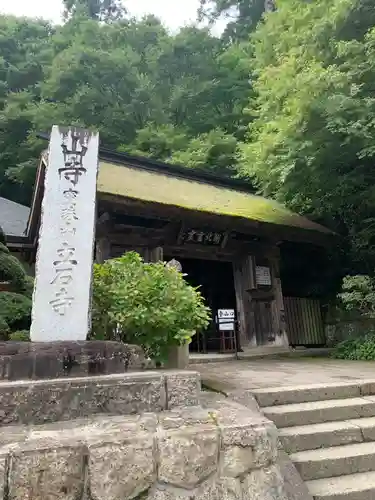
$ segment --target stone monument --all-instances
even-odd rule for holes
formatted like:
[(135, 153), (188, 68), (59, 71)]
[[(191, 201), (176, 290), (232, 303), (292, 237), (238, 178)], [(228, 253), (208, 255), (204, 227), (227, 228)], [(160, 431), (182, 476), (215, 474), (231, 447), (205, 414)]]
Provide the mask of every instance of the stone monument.
[(91, 287), (96, 218), (96, 188), (98, 168), (99, 134), (78, 128), (53, 126), (51, 131), (45, 177), (33, 299), (31, 334), (31, 342), (0, 342), (0, 380), (15, 380), (89, 376), (93, 375), (121, 373), (133, 368), (140, 369), (144, 361), (142, 348), (117, 342), (87, 341), (90, 329)]
[(82, 129), (53, 126), (50, 138), (48, 157), (48, 165), (45, 175), (44, 192), (36, 264), (36, 271), (32, 315), (31, 340), (37, 342), (60, 341), (85, 341), (90, 327), (90, 313), (91, 283), (96, 215), (96, 186), (98, 166), (99, 135)]

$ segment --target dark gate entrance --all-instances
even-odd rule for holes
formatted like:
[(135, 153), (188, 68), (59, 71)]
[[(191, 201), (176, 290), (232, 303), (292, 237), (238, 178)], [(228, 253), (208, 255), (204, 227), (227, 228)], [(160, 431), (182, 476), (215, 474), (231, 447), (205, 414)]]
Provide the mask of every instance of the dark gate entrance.
[(236, 310), (236, 300), (234, 287), (233, 270), (232, 264), (228, 262), (194, 259), (178, 259), (182, 266), (182, 272), (186, 274), (185, 278), (188, 283), (195, 287), (200, 287), (199, 289), (205, 299), (207, 305), (212, 311), (212, 320), (206, 330), (201, 332), (197, 332), (190, 345), (190, 350), (195, 352), (216, 351), (220, 351), (220, 335), (215, 320), (215, 315), (218, 309), (232, 309)]

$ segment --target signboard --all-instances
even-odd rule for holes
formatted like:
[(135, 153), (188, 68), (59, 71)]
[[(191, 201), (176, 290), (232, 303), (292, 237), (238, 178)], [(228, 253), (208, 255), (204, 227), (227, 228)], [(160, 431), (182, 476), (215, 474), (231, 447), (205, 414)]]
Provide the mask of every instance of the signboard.
[(182, 229), (179, 236), (178, 241), (181, 244), (195, 244), (207, 246), (224, 247), (226, 243), (227, 237), (227, 233), (223, 232), (213, 231), (207, 231), (199, 229), (193, 228), (189, 228), (185, 229)]
[(257, 285), (266, 286), (271, 286), (272, 282), (271, 277), (270, 267), (260, 266), (256, 266), (256, 281)]
[(219, 309), (218, 312), (218, 322), (219, 330), (222, 331), (234, 331), (235, 329), (235, 310), (233, 309)]
[(218, 318), (220, 323), (220, 320), (224, 321), (228, 321), (235, 318), (235, 310), (233, 309), (219, 309), (218, 312)]

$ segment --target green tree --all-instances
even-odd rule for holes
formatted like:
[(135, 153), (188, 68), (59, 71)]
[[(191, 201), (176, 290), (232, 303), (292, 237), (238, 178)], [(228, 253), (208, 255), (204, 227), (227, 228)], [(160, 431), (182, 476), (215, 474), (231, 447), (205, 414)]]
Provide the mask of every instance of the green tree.
[(226, 133), (219, 129), (214, 129), (207, 133), (201, 134), (191, 140), (185, 149), (181, 150), (176, 150), (170, 159), (172, 163), (183, 165), (189, 168), (193, 168), (201, 170), (209, 171), (217, 175), (232, 176), (236, 174), (240, 152), (236, 138), (232, 135)]
[[(36, 138), (39, 131), (48, 132), (53, 124), (86, 126), (99, 129), (102, 145), (108, 148), (144, 154), (163, 160), (175, 159), (186, 162), (190, 151), (198, 149), (196, 167), (215, 170), (214, 158), (219, 158), (218, 170), (236, 175), (236, 142), (244, 138), (251, 116), (242, 112), (252, 97), (252, 88), (249, 82), (251, 49), (248, 43), (237, 43), (227, 46), (205, 29), (187, 27), (172, 36), (154, 16), (148, 16), (141, 20), (105, 18), (105, 9), (110, 5), (116, 6), (117, 2), (107, 3), (101, 0), (66, 0), (65, 5), (69, 12), (67, 23), (54, 29), (46, 23), (6, 17), (0, 18), (0, 45), (3, 49), (3, 72), (0, 67), (0, 195), (29, 204), (39, 155), (46, 144)], [(189, 168), (195, 167), (194, 161), (189, 161)]]
[(0, 340), (7, 340), (13, 331), (24, 329), (28, 329), (30, 325), (31, 305), (32, 279), (26, 275), (25, 271), (17, 258), (11, 255), (6, 245), (4, 233), (0, 227), (0, 283), (5, 290), (0, 290)]
[(11, 16), (0, 16), (0, 182), (0, 196), (10, 197), (22, 203), (28, 203), (31, 193), (35, 175), (35, 169), (21, 169), (20, 165), (29, 160), (29, 149), (27, 145), (27, 140), (29, 132), (32, 127), (32, 117), (28, 109), (30, 102), (38, 102), (40, 95), (40, 85), (43, 80), (45, 69), (49, 66), (52, 56), (50, 41), (54, 29), (46, 22), (15, 18)]
[(68, 18), (77, 14), (86, 15), (90, 18), (95, 20), (108, 22), (111, 21), (115, 21), (124, 17), (126, 11), (124, 6), (122, 0), (63, 0), (64, 6), (64, 17)]
[(227, 24), (223, 34), (223, 39), (231, 42), (241, 40), (248, 40), (251, 33), (255, 30), (265, 11), (273, 9), (273, 0), (200, 0), (200, 4), (199, 15), (200, 19), (208, 19), (211, 24), (215, 22), (220, 18), (227, 20)]
[(369, 0), (342, 0), (303, 2), (296, 0), (285, 0), (277, 3), (277, 11), (268, 15), (264, 24), (260, 26), (254, 35), (254, 54), (253, 67), (257, 77), (254, 86), (257, 97), (250, 107), (256, 118), (250, 129), (248, 144), (244, 149), (243, 173), (256, 180), (263, 193), (274, 195), (296, 210), (308, 214), (329, 225), (344, 236), (348, 245), (347, 265), (357, 273), (374, 274), (375, 264), (375, 227), (374, 223), (375, 203), (374, 191), (375, 175), (373, 167), (374, 106), (373, 83), (375, 76), (375, 12)]

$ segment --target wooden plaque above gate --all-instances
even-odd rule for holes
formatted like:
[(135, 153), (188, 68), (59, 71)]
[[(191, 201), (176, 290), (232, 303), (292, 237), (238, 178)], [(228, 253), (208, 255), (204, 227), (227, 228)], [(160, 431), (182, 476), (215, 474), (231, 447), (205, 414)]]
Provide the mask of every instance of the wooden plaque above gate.
[(187, 228), (183, 227), (180, 232), (178, 238), (178, 244), (191, 244), (198, 245), (211, 246), (223, 248), (227, 241), (228, 237), (228, 233), (219, 231), (205, 230), (197, 228)]

